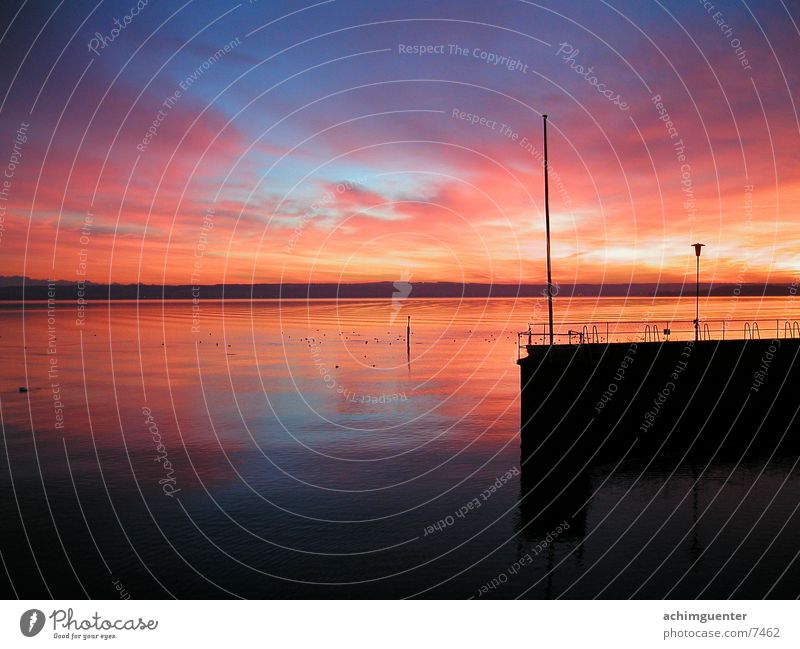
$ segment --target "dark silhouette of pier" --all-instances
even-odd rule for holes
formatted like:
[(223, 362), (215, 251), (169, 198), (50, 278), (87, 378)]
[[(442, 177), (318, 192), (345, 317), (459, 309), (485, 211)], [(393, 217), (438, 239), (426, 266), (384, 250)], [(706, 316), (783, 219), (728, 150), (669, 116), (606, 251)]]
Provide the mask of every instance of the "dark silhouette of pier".
[(800, 337), (800, 323), (782, 319), (767, 323), (700, 320), (700, 260), (703, 243), (690, 244), (696, 256), (695, 316), (687, 333), (684, 323), (564, 323), (554, 324), (553, 290), (548, 176), (547, 115), (543, 113), (543, 164), (548, 322), (519, 334), (518, 349), (527, 353), (518, 356), (521, 384), (521, 439), (523, 462), (544, 483), (553, 474), (556, 490), (566, 477), (580, 472), (593, 463), (620, 460), (631, 454), (680, 453), (684, 458), (703, 453), (747, 453), (767, 447), (783, 451), (796, 448)]
[(770, 338), (754, 338), (752, 325), (744, 331), (750, 335), (737, 339), (675, 340), (673, 335), (654, 341), (652, 331), (642, 332), (638, 339), (618, 341), (567, 334), (573, 343), (524, 345), (527, 354), (519, 359), (521, 384), (521, 433), (523, 456), (547, 471), (572, 473), (592, 464), (619, 460), (630, 454), (676, 454), (688, 457), (711, 454), (745, 454), (765, 450), (798, 451), (797, 416), (800, 403), (800, 338), (793, 322), (786, 328), (775, 327)]

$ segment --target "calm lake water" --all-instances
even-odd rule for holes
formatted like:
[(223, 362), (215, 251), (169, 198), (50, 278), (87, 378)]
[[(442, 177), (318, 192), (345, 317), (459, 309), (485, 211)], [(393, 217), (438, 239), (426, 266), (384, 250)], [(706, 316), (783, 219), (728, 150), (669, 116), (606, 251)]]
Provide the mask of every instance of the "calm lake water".
[[(542, 300), (408, 300), (202, 302), (197, 313), (189, 302), (92, 303), (79, 326), (74, 302), (59, 302), (51, 314), (45, 306), (0, 305), (0, 405), (3, 439), (0, 464), (0, 548), (8, 577), (0, 577), (5, 597), (254, 597), (659, 598), (799, 596), (800, 483), (796, 457), (772, 456), (687, 465), (662, 461), (643, 472), (646, 461), (594, 468), (567, 498), (543, 517), (541, 504), (522, 500), (516, 332), (547, 316)], [(557, 301), (558, 314), (564, 321), (692, 320), (694, 300), (588, 298)], [(704, 317), (775, 319), (800, 313), (787, 298), (717, 298), (703, 304)], [(410, 351), (405, 342), (406, 316), (413, 317)]]

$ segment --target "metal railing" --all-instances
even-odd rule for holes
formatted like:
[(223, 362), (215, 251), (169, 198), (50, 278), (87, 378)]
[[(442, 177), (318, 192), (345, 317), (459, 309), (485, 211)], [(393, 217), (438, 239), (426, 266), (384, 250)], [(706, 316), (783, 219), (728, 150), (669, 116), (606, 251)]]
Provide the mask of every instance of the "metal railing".
[[(566, 322), (554, 324), (553, 338), (555, 344), (573, 345), (636, 342), (664, 342), (693, 340), (697, 337), (700, 341), (787, 338), (800, 338), (800, 322), (783, 318), (777, 319), (735, 320), (712, 319), (701, 321), (696, 333), (694, 321), (660, 321), (656, 320), (638, 321)], [(548, 324), (529, 324), (527, 331), (518, 332), (518, 358), (528, 346), (549, 344)]]

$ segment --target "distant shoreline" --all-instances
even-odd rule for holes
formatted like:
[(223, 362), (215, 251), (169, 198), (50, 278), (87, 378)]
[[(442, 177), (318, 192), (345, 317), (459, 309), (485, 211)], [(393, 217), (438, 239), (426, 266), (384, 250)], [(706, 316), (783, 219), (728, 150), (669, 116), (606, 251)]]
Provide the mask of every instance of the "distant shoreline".
[[(391, 299), (399, 294), (394, 282), (377, 282), (346, 284), (321, 283), (317, 284), (241, 284), (191, 285), (95, 284), (87, 282), (79, 287), (76, 282), (58, 281), (49, 286), (45, 280), (31, 280), (25, 284), (7, 284), (9, 278), (2, 278), (6, 282), (0, 285), (0, 301), (45, 301), (49, 299), (60, 301), (171, 300), (327, 299)], [(467, 298), (541, 298), (546, 296), (546, 286), (541, 284), (526, 285), (435, 282), (417, 282), (404, 287), (400, 293), (404, 299)], [(696, 285), (675, 283), (644, 284), (588, 284), (560, 285), (555, 295), (556, 299), (584, 297), (694, 297)], [(701, 295), (717, 297), (795, 297), (798, 288), (790, 284), (774, 284), (701, 284)]]

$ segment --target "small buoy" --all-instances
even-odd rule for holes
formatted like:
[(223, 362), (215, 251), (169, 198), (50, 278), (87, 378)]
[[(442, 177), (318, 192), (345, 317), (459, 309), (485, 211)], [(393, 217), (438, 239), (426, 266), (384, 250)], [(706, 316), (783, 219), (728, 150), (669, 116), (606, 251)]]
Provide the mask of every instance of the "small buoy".
[(18, 389), (20, 393), (26, 393), (28, 392), (28, 388), (24, 386), (20, 386)]

